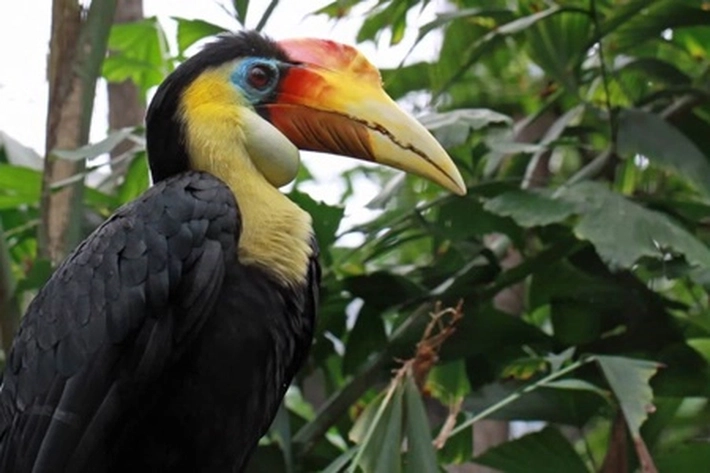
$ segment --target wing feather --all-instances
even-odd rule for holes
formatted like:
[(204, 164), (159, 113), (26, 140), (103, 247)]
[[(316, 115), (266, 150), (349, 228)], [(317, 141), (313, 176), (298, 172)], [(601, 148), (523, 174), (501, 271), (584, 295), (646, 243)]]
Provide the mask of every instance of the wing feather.
[(80, 469), (90, 461), (96, 463), (111, 428), (116, 427), (146, 393), (152, 383), (201, 326), (213, 309), (228, 265), (233, 263), (240, 226), (238, 211), (232, 194), (222, 182), (205, 173), (190, 172), (161, 182), (148, 191), (138, 200), (120, 209), (80, 245), (58, 269), (30, 306), (14, 342), (0, 389), (0, 471), (27, 472), (61, 471), (65, 468)]

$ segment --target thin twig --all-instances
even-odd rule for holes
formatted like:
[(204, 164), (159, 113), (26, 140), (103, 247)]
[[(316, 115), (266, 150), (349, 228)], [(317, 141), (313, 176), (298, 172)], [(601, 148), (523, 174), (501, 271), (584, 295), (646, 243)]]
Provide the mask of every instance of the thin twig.
[(598, 37), (598, 52), (600, 63), (600, 68), (602, 81), (605, 93), (605, 102), (607, 110), (609, 122), (609, 128), (612, 154), (616, 153), (616, 132), (617, 128), (616, 117), (612, 110), (608, 72), (606, 67), (602, 36), (599, 16), (596, 4), (596, 0), (590, 0), (590, 7), (592, 19), (594, 25), (595, 33)]
[(433, 443), (434, 447), (440, 451), (445, 445), (447, 441), (451, 436), (456, 423), (456, 419), (462, 408), (464, 397), (462, 396), (449, 405), (449, 411), (444, 423), (441, 428), (439, 433)]
[(554, 372), (549, 375), (544, 377), (533, 383), (523, 387), (496, 403), (480, 412), (476, 415), (464, 422), (451, 431), (451, 436), (455, 435), (473, 425), (473, 424), (517, 400), (524, 395), (537, 389), (552, 381), (557, 379), (577, 369), (586, 364), (595, 360), (595, 357), (588, 357), (579, 360), (562, 369)]

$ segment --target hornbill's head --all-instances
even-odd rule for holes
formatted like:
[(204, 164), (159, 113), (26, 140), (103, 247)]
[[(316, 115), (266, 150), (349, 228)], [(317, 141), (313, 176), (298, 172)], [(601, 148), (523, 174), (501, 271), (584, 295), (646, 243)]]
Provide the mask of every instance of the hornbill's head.
[(220, 156), (221, 150), (211, 150), (217, 142), (246, 156), (256, 170), (274, 187), (282, 186), (295, 178), (299, 162), (299, 149), (329, 152), (385, 164), (429, 179), (458, 194), (464, 194), (466, 189), (460, 174), (445, 151), (422, 125), (401, 110), (383, 90), (379, 72), (354, 48), (327, 40), (299, 39), (274, 42), (255, 32), (222, 36), (177, 68), (159, 88), (149, 109), (147, 120), (147, 142), (151, 169), (155, 182), (188, 169), (202, 169), (220, 175), (219, 168), (229, 166), (228, 156)]

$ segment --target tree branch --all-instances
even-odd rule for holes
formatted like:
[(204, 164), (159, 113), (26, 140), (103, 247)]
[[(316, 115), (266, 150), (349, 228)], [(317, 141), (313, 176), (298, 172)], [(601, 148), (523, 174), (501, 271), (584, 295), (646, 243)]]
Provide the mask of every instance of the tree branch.
[(51, 191), (53, 183), (70, 177), (83, 170), (84, 163), (57, 159), (53, 154), (54, 149), (75, 149), (87, 143), (89, 134), (96, 84), (106, 52), (108, 37), (115, 9), (115, 0), (92, 2), (88, 12), (83, 12), (77, 0), (54, 0), (52, 8), (52, 26), (48, 69), (49, 91), (45, 161), (41, 199), (41, 221), (39, 231), (39, 254), (57, 264), (80, 239), (81, 204), (83, 195), (83, 181), (56, 192)]

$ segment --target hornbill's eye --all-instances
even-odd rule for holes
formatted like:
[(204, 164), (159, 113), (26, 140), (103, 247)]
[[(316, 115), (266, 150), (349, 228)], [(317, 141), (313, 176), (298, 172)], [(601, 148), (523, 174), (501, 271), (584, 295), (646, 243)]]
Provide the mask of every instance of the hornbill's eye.
[(279, 82), (280, 70), (277, 62), (273, 60), (265, 58), (247, 58), (239, 64), (233, 73), (231, 78), (233, 83), (240, 88), (246, 98), (253, 104), (255, 104), (268, 99), (276, 88)]
[(254, 64), (249, 69), (247, 73), (247, 80), (250, 86), (258, 90), (267, 90), (275, 78), (274, 70), (266, 64)]

